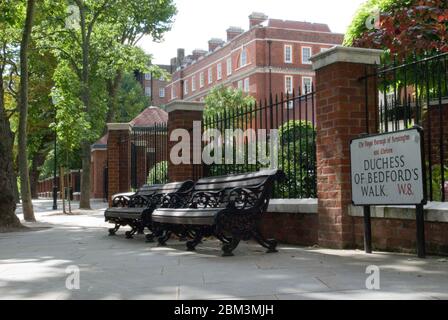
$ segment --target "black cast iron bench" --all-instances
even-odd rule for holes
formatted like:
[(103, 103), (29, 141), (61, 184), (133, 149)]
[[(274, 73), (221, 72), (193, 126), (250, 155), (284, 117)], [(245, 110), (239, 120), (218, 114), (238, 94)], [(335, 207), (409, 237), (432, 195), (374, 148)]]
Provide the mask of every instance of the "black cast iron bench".
[[(138, 190), (135, 194), (121, 194), (116, 196), (112, 201), (112, 207), (105, 210), (105, 218), (106, 222), (114, 223), (116, 227), (109, 229), (109, 235), (115, 235), (119, 227), (129, 225), (132, 229), (125, 232), (126, 238), (131, 239), (136, 232), (143, 234), (145, 226), (151, 231), (151, 215), (153, 211), (161, 205), (165, 196), (179, 194), (178, 199), (182, 199), (182, 194), (188, 195), (188, 190), (191, 190), (194, 184), (192, 181), (185, 181), (165, 184), (145, 185)], [(170, 207), (182, 206), (184, 202), (177, 204), (173, 201), (165, 206)], [(153, 236), (152, 233), (147, 235), (147, 240), (151, 241)]]
[[(270, 252), (276, 252), (277, 243), (274, 239), (267, 240), (260, 234), (259, 223), (262, 215), (267, 209), (275, 181), (282, 181), (285, 177), (281, 170), (264, 170), (259, 172), (206, 178), (202, 178), (195, 183), (191, 197), (181, 208), (158, 208), (152, 214), (152, 221), (154, 229), (163, 230), (163, 234), (158, 239), (160, 245), (164, 245), (170, 237), (171, 233), (192, 235), (193, 239), (187, 242), (187, 249), (193, 251), (201, 241), (203, 237), (214, 236), (222, 242), (223, 256), (233, 256), (232, 252), (238, 245), (241, 240), (247, 240), (253, 238)], [(176, 195), (171, 195), (165, 198), (166, 202), (180, 203), (181, 199)]]

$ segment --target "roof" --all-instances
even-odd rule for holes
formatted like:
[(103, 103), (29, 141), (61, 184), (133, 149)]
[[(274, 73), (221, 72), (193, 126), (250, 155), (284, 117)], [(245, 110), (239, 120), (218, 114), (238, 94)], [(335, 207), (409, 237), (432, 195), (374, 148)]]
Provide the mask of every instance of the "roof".
[(319, 32), (332, 32), (327, 24), (315, 23), (306, 22), (300, 21), (293, 21), (277, 19), (269, 19), (268, 27), (292, 29)]
[[(128, 123), (132, 126), (141, 127), (150, 127), (157, 124), (167, 123), (168, 119), (168, 113), (160, 108), (154, 106), (150, 106), (144, 110), (137, 116), (132, 120)], [(107, 149), (108, 135), (107, 133), (92, 145), (92, 149)]]
[(147, 127), (152, 126), (156, 124), (167, 123), (168, 119), (168, 113), (165, 111), (159, 108), (159, 107), (152, 106), (147, 108), (131, 121), (130, 122), (130, 126)]

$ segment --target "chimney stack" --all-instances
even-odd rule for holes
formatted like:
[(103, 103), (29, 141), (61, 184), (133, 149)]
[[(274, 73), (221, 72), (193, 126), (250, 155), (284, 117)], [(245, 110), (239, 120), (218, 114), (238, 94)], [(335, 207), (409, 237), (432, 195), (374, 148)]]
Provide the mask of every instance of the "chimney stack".
[(221, 46), (225, 43), (222, 39), (217, 38), (213, 38), (208, 41), (209, 47), (209, 52), (212, 52), (217, 48)]
[(230, 41), (239, 35), (245, 32), (244, 31), (242, 28), (238, 27), (231, 27), (225, 31), (227, 31), (227, 41)]
[(250, 28), (256, 27), (264, 22), (268, 19), (268, 16), (263, 13), (257, 12), (253, 12), (249, 17)]
[(194, 51), (193, 49), (192, 56), (193, 60), (197, 60), (201, 57), (206, 55), (208, 51), (200, 49), (195, 49)]
[(182, 65), (185, 57), (185, 50), (186, 49), (181, 48), (177, 49), (177, 65), (178, 67)]

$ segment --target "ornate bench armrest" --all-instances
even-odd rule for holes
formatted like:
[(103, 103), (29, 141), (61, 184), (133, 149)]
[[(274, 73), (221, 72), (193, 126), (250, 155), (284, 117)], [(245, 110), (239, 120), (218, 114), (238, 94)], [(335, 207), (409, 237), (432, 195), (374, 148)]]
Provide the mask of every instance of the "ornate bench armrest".
[(167, 193), (169, 194), (164, 195), (161, 201), (161, 207), (164, 208), (181, 208), (186, 207), (189, 201), (191, 194), (191, 190), (183, 192), (181, 192)]
[(262, 193), (263, 193), (263, 189), (264, 183), (263, 183), (253, 187), (240, 187), (234, 188), (229, 192), (228, 197), (228, 203), (227, 208), (241, 210), (247, 210), (252, 209), (256, 207)]
[(128, 196), (124, 196), (120, 195), (121, 196), (117, 196), (112, 199), (112, 207), (128, 207), (129, 205), (130, 198)]
[(198, 191), (194, 192), (190, 199), (187, 205), (191, 208), (196, 208), (200, 207), (207, 208), (214, 208), (219, 206), (223, 201), (225, 194), (226, 189), (224, 188), (218, 191)]
[(131, 196), (129, 202), (129, 206), (132, 207), (140, 206), (142, 207), (147, 206), (151, 204), (151, 197), (143, 195), (136, 194), (136, 195)]

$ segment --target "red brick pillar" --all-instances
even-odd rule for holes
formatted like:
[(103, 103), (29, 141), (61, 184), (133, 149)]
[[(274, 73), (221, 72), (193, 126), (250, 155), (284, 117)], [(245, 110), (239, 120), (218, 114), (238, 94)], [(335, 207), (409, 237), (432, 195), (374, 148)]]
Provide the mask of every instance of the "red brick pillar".
[[(189, 180), (193, 179), (195, 165), (193, 165), (193, 121), (202, 121), (203, 110), (205, 105), (204, 103), (196, 102), (174, 101), (167, 105), (166, 110), (168, 113), (168, 178), (170, 182)], [(179, 141), (171, 141), (172, 134), (175, 129), (186, 129), (190, 134), (190, 161), (186, 164), (173, 164), (170, 154), (173, 147)], [(195, 168), (199, 168), (198, 164)]]
[(111, 197), (115, 194), (122, 192), (128, 192), (130, 189), (130, 143), (129, 137), (130, 137), (130, 123), (108, 123), (108, 130), (107, 154), (108, 164), (108, 189), (109, 205), (111, 205)]
[(367, 94), (365, 83), (361, 78), (367, 73), (371, 75), (374, 70), (374, 64), (378, 63), (382, 51), (376, 50), (342, 47), (338, 46), (312, 57), (313, 67), (316, 72), (316, 80), (317, 160), (318, 216), (318, 241), (320, 246), (334, 248), (349, 248), (354, 246), (354, 227), (353, 218), (349, 216), (348, 209), (351, 203), (350, 164), (350, 154), (349, 147), (351, 139), (367, 132), (366, 121), (366, 93), (368, 102), (370, 132), (375, 131), (376, 108), (375, 104), (377, 92), (375, 78), (371, 77), (368, 83)]

